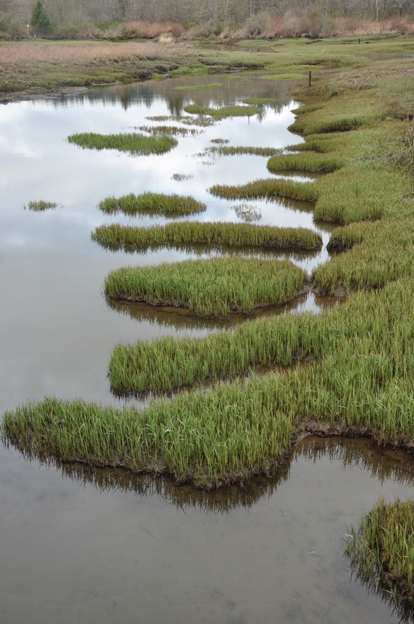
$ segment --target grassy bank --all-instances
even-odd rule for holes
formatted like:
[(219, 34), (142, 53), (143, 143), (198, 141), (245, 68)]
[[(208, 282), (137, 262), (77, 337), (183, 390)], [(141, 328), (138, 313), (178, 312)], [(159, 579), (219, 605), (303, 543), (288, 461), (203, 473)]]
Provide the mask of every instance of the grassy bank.
[(170, 150), (177, 145), (177, 140), (167, 135), (155, 136), (147, 136), (135, 133), (127, 134), (117, 134), (105, 135), (93, 133), (79, 133), (71, 135), (67, 139), (69, 143), (73, 143), (83, 148), (100, 150), (105, 149), (114, 149), (120, 151), (124, 151), (134, 155), (162, 154)]
[(140, 195), (130, 194), (119, 198), (111, 197), (106, 198), (99, 203), (99, 209), (108, 214), (115, 214), (119, 212), (133, 216), (138, 214), (147, 215), (161, 215), (169, 217), (176, 217), (188, 215), (200, 212), (206, 210), (206, 205), (188, 196), (180, 196), (176, 194), (164, 194), (148, 192)]
[(365, 518), (361, 520), (359, 527), (351, 530), (351, 540), (347, 543), (346, 554), (350, 560), (353, 572), (371, 588), (384, 590), (394, 598), (396, 594), (407, 604), (412, 608), (414, 601), (414, 502), (410, 500), (403, 502), (397, 499), (394, 503), (387, 503), (381, 498)]
[(234, 247), (254, 247), (276, 249), (285, 249), (318, 250), (322, 245), (321, 237), (313, 231), (302, 228), (280, 228), (269, 226), (261, 226), (249, 224), (211, 222), (181, 222), (144, 228), (116, 224), (100, 226), (90, 236), (103, 247), (114, 251), (119, 250), (131, 252), (162, 247), (177, 247), (188, 245), (207, 245), (211, 248)]
[[(54, 400), (22, 407), (5, 415), (2, 425), (2, 435), (26, 452), (55, 455), (65, 460), (78, 460), (99, 464), (125, 466), (134, 469), (154, 472), (167, 471), (179, 480), (191, 480), (201, 485), (209, 486), (243, 479), (260, 472), (267, 472), (283, 458), (299, 430), (371, 435), (378, 443), (408, 444), (414, 437), (412, 379), (414, 374), (412, 309), (414, 297), (412, 284), (408, 281), (389, 285), (381, 292), (355, 298), (359, 305), (359, 332), (344, 322), (344, 335), (338, 339), (338, 331), (333, 326), (329, 345), (325, 340), (323, 356), (312, 365), (290, 369), (283, 374), (273, 374), (220, 384), (207, 391), (184, 392), (173, 399), (154, 401), (141, 412), (131, 409), (105, 408), (95, 404), (69, 403)], [(170, 375), (180, 364), (171, 359), (165, 374)], [(396, 319), (407, 318), (406, 324), (394, 323)], [(384, 323), (395, 330), (384, 332)], [(229, 360), (229, 355), (222, 351), (220, 356)]]
[(151, 305), (160, 305), (186, 308), (197, 314), (204, 315), (222, 316), (232, 312), (250, 313), (257, 307), (284, 303), (296, 295), (303, 285), (306, 273), (291, 263), (286, 261), (233, 258), (220, 258), (208, 260), (193, 260), (172, 264), (163, 264), (155, 266), (117, 269), (105, 278), (104, 291), (109, 298), (146, 302)]

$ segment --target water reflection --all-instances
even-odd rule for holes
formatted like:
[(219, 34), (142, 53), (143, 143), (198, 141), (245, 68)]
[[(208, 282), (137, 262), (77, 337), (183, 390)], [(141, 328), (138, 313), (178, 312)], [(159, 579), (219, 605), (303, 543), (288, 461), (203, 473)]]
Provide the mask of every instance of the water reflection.
[[(414, 461), (409, 461), (406, 452), (387, 449), (382, 449), (366, 438), (349, 439), (337, 437), (323, 438), (311, 435), (295, 446), (289, 455), (281, 465), (270, 468), (267, 476), (256, 476), (236, 485), (226, 486), (210, 491), (196, 488), (190, 484), (177, 484), (171, 477), (139, 474), (120, 468), (115, 469), (94, 467), (83, 463), (66, 463), (54, 457), (34, 455), (26, 451), (20, 451), (26, 461), (39, 461), (42, 465), (55, 468), (61, 473), (62, 477), (92, 485), (100, 492), (114, 491), (123, 492), (133, 492), (140, 496), (158, 496), (182, 510), (193, 507), (204, 512), (227, 513), (236, 508), (250, 508), (263, 499), (270, 499), (276, 492), (279, 486), (290, 478), (292, 464), (300, 459), (316, 464), (323, 459), (333, 462), (339, 462), (343, 470), (351, 468), (363, 471), (382, 485), (389, 480), (401, 486), (414, 486)], [(10, 444), (3, 441), (5, 447)]]
[[(291, 100), (290, 91), (293, 84), (289, 81), (281, 81), (276, 85), (259, 79), (262, 72), (243, 72), (243, 76), (237, 75), (237, 80), (225, 80), (229, 76), (225, 74), (184, 77), (174, 79), (173, 84), (171, 80), (153, 80), (131, 85), (120, 85), (108, 86), (103, 89), (98, 87), (64, 98), (56, 98), (44, 100), (56, 108), (69, 107), (75, 103), (120, 106), (126, 111), (131, 107), (138, 105), (151, 109), (158, 100), (166, 101), (168, 113), (173, 116), (181, 116), (187, 103), (193, 102), (201, 106), (208, 106), (219, 107), (230, 102), (241, 102), (244, 98), (255, 97), (272, 99), (275, 101), (267, 103), (265, 108), (272, 108), (276, 113), (280, 113)], [(220, 86), (199, 89), (196, 87), (220, 82)], [(180, 90), (183, 86), (187, 90)]]
[(126, 316), (140, 323), (145, 321), (155, 325), (173, 328), (177, 330), (189, 329), (214, 331), (232, 327), (249, 319), (253, 319), (261, 317), (274, 317), (289, 313), (296, 313), (311, 312), (317, 314), (326, 309), (333, 307), (343, 300), (337, 297), (321, 297), (311, 292), (305, 292), (295, 297), (290, 301), (284, 304), (258, 309), (249, 315), (238, 313), (230, 313), (224, 318), (209, 318), (196, 316), (188, 310), (169, 307), (153, 306), (139, 302), (119, 301), (106, 298), (106, 304), (110, 309)]
[(303, 624), (397, 624), (398, 618), (377, 595), (369, 594), (359, 582), (352, 582), (343, 553), (346, 528), (356, 524), (382, 494), (389, 501), (395, 496), (405, 499), (413, 493), (413, 460), (405, 456), (407, 475), (403, 474), (400, 457), (371, 449), (369, 441), (313, 440), (302, 442), (276, 475), (215, 492), (202, 492), (188, 486), (177, 487), (169, 480), (135, 476), (121, 471), (94, 470), (85, 466), (60, 465), (26, 461), (13, 449), (0, 448), (0, 493), (2, 530), (7, 539), (0, 540), (0, 557), (7, 572), (1, 586), (0, 619), (5, 622), (29, 621), (34, 624), (50, 621), (96, 624), (135, 621), (137, 611), (143, 621), (170, 624), (214, 622), (218, 624), (296, 622)]

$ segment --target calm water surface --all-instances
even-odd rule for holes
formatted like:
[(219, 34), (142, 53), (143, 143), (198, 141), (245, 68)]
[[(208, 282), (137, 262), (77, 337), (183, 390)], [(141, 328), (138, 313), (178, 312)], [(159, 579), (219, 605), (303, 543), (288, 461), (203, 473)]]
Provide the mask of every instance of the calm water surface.
[[(412, 464), (396, 456), (384, 457), (354, 443), (346, 445), (312, 443), (295, 455), (276, 481), (258, 481), (244, 489), (234, 488), (207, 495), (188, 488), (177, 489), (167, 481), (143, 481), (112, 473), (42, 465), (24, 458), (14, 450), (0, 445), (0, 622), (63, 622), (239, 623), (261, 622), (397, 622), (378, 597), (371, 596), (357, 583), (353, 583), (342, 553), (346, 528), (368, 510), (381, 493), (390, 498), (412, 494)], [(101, 292), (104, 276), (113, 269), (130, 264), (151, 264), (209, 255), (207, 250), (184, 252), (161, 250), (144, 254), (109, 253), (89, 240), (93, 228), (112, 221), (148, 225), (155, 220), (105, 216), (96, 207), (105, 196), (150, 191), (190, 194), (207, 204), (207, 210), (193, 219), (239, 221), (233, 203), (212, 197), (207, 189), (215, 183), (239, 184), (269, 175), (264, 157), (219, 157), (209, 151), (212, 139), (227, 139), (230, 145), (285, 147), (303, 141), (286, 130), (295, 118), (288, 83), (270, 84), (256, 74), (235, 76), (183, 79), (91, 91), (71, 98), (4, 105), (0, 108), (0, 414), (28, 400), (40, 400), (46, 395), (114, 403), (106, 374), (110, 353), (115, 344), (171, 334), (197, 336), (233, 326), (236, 319), (223, 321), (197, 319), (181, 313), (128, 304), (107, 304)], [(201, 132), (180, 139), (176, 148), (164, 156), (134, 157), (112, 151), (86, 151), (66, 142), (68, 134), (85, 131), (106, 133), (128, 131), (141, 125), (157, 125), (146, 117), (182, 114), (186, 103), (218, 106), (255, 96), (276, 98), (259, 117), (230, 119), (205, 127), (194, 126)], [(326, 244), (330, 233), (314, 223), (312, 211), (305, 204), (250, 202), (261, 215), (260, 224), (309, 227), (321, 233)], [(316, 310), (333, 303), (311, 295), (301, 297), (275, 312)], [(329, 257), (325, 248), (318, 254), (278, 254), (309, 270)], [(23, 208), (30, 200), (57, 201), (59, 208), (38, 214)], [(175, 89), (205, 82), (223, 82), (221, 87), (199, 90)], [(173, 180), (174, 173), (192, 177), (182, 181)], [(315, 444), (322, 444), (319, 459)], [(353, 462), (343, 461), (348, 452)]]

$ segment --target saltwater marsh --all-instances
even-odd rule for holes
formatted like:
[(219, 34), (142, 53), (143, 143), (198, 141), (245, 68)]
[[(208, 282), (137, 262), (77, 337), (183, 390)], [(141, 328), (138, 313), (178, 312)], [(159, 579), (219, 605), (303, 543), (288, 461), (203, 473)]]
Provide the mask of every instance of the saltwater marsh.
[[(308, 433), (367, 435), (382, 445), (392, 444), (410, 448), (412, 441), (412, 277), (412, 145), (408, 126), (413, 97), (406, 79), (410, 67), (406, 59), (371, 62), (356, 44), (349, 48), (337, 41), (301, 47), (307, 43), (291, 43), (291, 53), (254, 55), (252, 63), (266, 56), (266, 75), (317, 67), (343, 70), (327, 78), (315, 75), (314, 86), (296, 97), (306, 102), (294, 121), (291, 110), (298, 105), (290, 100), (286, 81), (262, 80), (260, 76), (223, 81), (223, 87), (171, 90), (166, 81), (155, 81), (150, 87), (115, 87), (103, 92), (82, 95), (65, 107), (56, 101), (51, 119), (64, 119), (61, 134), (48, 127), (49, 168), (40, 154), (37, 141), (7, 141), (11, 118), (18, 121), (23, 136), (22, 112), (40, 119), (51, 103), (7, 108), (3, 145), (11, 145), (3, 164), (11, 200), (21, 208), (32, 197), (53, 196), (66, 210), (45, 212), (40, 219), (26, 211), (24, 224), (11, 211), (3, 225), (5, 264), (15, 269), (5, 274), (4, 318), (9, 320), (4, 338), (3, 437), (26, 456), (48, 462), (78, 461), (174, 475), (175, 479), (212, 487), (277, 470), (296, 438)], [(158, 322), (159, 314), (116, 314), (114, 305), (105, 305), (99, 291), (106, 275), (130, 262), (121, 251), (109, 254), (89, 239), (89, 233), (103, 227), (131, 227), (126, 214), (104, 215), (95, 209), (102, 196), (138, 195), (161, 188), (164, 193), (183, 192), (208, 205), (205, 213), (189, 217), (187, 228), (209, 229), (209, 223), (243, 220), (232, 207), (238, 198), (262, 215), (261, 224), (275, 228), (311, 229), (314, 239), (323, 238), (322, 251), (307, 257), (285, 251), (281, 256), (304, 268), (315, 292), (353, 294), (345, 304), (316, 316), (311, 314), (250, 321), (229, 332), (216, 330), (233, 327), (229, 320), (176, 320), (171, 324)], [(171, 154), (130, 157), (126, 152), (80, 150), (63, 139), (82, 130), (75, 110), (82, 105), (82, 124), (95, 133), (119, 133), (144, 122), (144, 114), (161, 123), (204, 123), (205, 134), (180, 136)], [(133, 343), (128, 363), (118, 360), (118, 393), (169, 392), (178, 388), (209, 384), (147, 405), (133, 399), (120, 410), (105, 378), (110, 351), (118, 343)], [(278, 103), (262, 105), (255, 115), (210, 121), (184, 114), (186, 105), (218, 110), (254, 98), (272, 99), (280, 88)], [(291, 153), (276, 154), (266, 170), (266, 158), (248, 153), (235, 156), (205, 153), (214, 138), (237, 150), (247, 145), (280, 150), (293, 143)], [(194, 258), (193, 252), (162, 248), (133, 256), (140, 268), (166, 262), (170, 273), (177, 261)], [(25, 184), (13, 185), (15, 163), (21, 181), (22, 162), (32, 165)], [(313, 182), (290, 173), (315, 170), (326, 174)], [(373, 51), (395, 49), (398, 44), (385, 40), (371, 43)], [(335, 226), (329, 249), (344, 251), (327, 258), (329, 228)], [(325, 617), (318, 609), (301, 621), (320, 621)], [(201, 73), (201, 65), (195, 64), (180, 75)], [(366, 501), (357, 514), (368, 513), (365, 491), (356, 490)], [(166, 231), (165, 217), (159, 214), (157, 230)], [(373, 606), (366, 621), (381, 621)], [(152, 217), (144, 216), (144, 226), (153, 229)], [(60, 183), (71, 170), (71, 181), (65, 186)], [(61, 176), (58, 163), (65, 163), (65, 175)], [(57, 158), (57, 142), (65, 157)], [(296, 136), (285, 131), (289, 123)]]

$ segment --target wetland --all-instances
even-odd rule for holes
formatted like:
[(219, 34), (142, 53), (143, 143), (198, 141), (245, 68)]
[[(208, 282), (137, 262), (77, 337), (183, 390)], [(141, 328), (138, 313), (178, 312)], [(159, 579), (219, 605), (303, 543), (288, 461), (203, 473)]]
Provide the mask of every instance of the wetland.
[[(55, 98), (9, 103), (0, 110), (2, 191), (0, 268), (2, 273), (1, 378), (2, 435), (0, 492), (2, 561), (7, 561), (8, 579), (2, 591), (2, 621), (134, 621), (193, 622), (293, 621), (310, 622), (396, 622), (413, 617), (402, 601), (389, 599), (386, 586), (361, 578), (344, 555), (353, 530), (379, 499), (412, 496), (413, 467), (410, 452), (414, 441), (412, 382), (413, 237), (412, 140), (407, 116), (414, 101), (409, 58), (380, 59), (338, 53), (338, 42), (327, 52), (314, 45), (314, 54), (290, 51), (281, 59), (267, 52), (263, 71), (198, 76), (177, 68), (177, 78), (103, 88)], [(117, 141), (82, 150), (69, 137), (135, 137), (137, 127), (146, 133), (144, 146), (167, 139), (168, 148), (135, 150)], [(153, 233), (150, 245), (101, 243), (96, 233), (106, 229)], [(314, 63), (322, 69), (343, 68), (342, 74), (320, 74), (310, 89), (282, 68), (303, 70)], [(263, 247), (252, 234), (240, 241), (235, 232), (278, 231), (278, 242)], [(128, 290), (109, 290), (108, 280), (128, 274)], [(129, 205), (142, 197), (152, 200), (139, 214)], [(387, 54), (398, 45), (385, 39), (373, 45)], [(175, 200), (171, 216), (162, 202)], [(198, 209), (182, 209), (184, 199)], [(279, 292), (268, 294), (274, 281)], [(250, 282), (262, 287), (253, 293)]]

